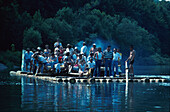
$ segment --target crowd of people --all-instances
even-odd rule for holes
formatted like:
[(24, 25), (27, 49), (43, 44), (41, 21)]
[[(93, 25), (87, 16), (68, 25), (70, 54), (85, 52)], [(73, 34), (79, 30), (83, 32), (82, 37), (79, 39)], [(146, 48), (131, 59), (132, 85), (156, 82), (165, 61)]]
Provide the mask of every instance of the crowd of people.
[[(84, 72), (85, 73), (89, 74), (86, 76), (91, 77), (100, 77), (101, 75), (101, 66), (103, 65), (105, 68), (104, 73), (104, 77), (108, 77), (108, 72), (109, 70), (109, 75), (110, 77), (119, 76), (118, 65), (120, 65), (121, 64), (122, 54), (119, 49), (114, 48), (112, 52), (111, 47), (112, 46), (108, 46), (106, 50), (102, 51), (101, 47), (97, 48), (95, 42), (89, 52), (88, 50), (87, 52), (87, 47), (85, 42), (84, 41), (80, 51), (79, 52), (78, 47), (71, 47), (73, 46), (69, 44), (68, 43), (66, 48), (63, 48), (62, 44), (58, 39), (54, 44), (54, 50), (53, 52), (50, 48), (49, 50), (49, 45), (45, 45), (45, 49), (43, 50), (39, 47), (38, 46), (36, 50), (34, 49), (31, 51), (28, 47), (24, 55), (24, 60), (25, 70), (31, 72), (33, 72), (33, 74), (46, 72), (51, 71), (55, 72), (56, 74), (65, 73), (75, 72), (79, 73), (79, 76), (83, 76)], [(130, 60), (130, 64), (133, 70), (133, 64), (135, 55), (135, 51), (133, 50), (133, 46), (131, 46), (131, 50), (129, 58), (126, 61)], [(116, 73), (115, 75), (114, 68), (116, 68)]]

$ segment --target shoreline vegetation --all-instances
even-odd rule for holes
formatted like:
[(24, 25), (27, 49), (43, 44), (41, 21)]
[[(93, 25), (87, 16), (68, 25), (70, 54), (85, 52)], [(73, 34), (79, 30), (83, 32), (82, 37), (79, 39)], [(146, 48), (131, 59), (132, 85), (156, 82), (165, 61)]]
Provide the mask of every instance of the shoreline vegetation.
[(5, 51), (1, 51), (0, 54), (0, 63), (5, 64), (3, 65), (7, 67), (7, 69), (12, 70), (13, 69), (20, 68), (21, 64), (21, 59), (22, 61), (21, 55), (21, 51), (12, 51), (9, 50)]

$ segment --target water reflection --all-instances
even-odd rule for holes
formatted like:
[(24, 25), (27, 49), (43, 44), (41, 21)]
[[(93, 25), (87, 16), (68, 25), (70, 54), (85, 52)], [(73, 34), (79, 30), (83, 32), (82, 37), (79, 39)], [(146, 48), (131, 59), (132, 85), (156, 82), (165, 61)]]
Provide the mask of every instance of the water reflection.
[[(169, 102), (168, 98), (170, 98), (169, 93), (170, 87), (159, 86), (159, 84), (153, 83), (102, 83), (88, 84), (82, 83), (84, 84), (77, 83), (73, 84), (67, 83), (57, 83), (55, 84), (47, 82), (29, 78), (22, 77), (21, 82), (22, 93), (21, 102), (21, 106), (22, 110), (35, 110), (46, 111), (44, 110), (53, 111), (108, 111), (116, 111), (114, 112), (123, 111), (147, 111), (162, 110), (166, 112), (169, 107)], [(161, 107), (159, 108), (154, 108), (156, 107)], [(159, 92), (162, 91), (161, 93)]]

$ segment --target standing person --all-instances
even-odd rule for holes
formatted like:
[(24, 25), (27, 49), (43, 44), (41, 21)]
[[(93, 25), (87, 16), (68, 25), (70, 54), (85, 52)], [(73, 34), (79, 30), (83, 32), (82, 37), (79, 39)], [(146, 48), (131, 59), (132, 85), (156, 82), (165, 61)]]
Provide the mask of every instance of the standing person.
[(109, 66), (109, 75), (110, 77), (112, 73), (111, 68), (113, 56), (111, 49), (111, 46), (108, 46), (106, 50), (105, 50), (103, 54), (104, 54), (104, 58), (105, 68), (105, 73), (104, 77), (108, 76), (107, 75), (107, 71)]
[(62, 45), (62, 44), (59, 40), (58, 38), (57, 40), (54, 44), (54, 48), (58, 48), (56, 47), (60, 48)]
[(98, 77), (99, 77), (101, 73), (101, 68), (100, 70), (101, 66), (101, 63), (103, 58), (103, 54), (101, 50), (101, 47), (99, 47), (97, 52), (96, 52), (94, 56), (95, 58), (95, 67), (93, 75), (94, 78), (96, 76), (96, 72)]
[(114, 75), (114, 68), (116, 65), (116, 74), (119, 75), (118, 68), (118, 59), (120, 59), (120, 54), (118, 53), (116, 48), (114, 48), (113, 51), (114, 51), (113, 54), (113, 74), (112, 78)]
[[(119, 47), (117, 50), (117, 53), (119, 53), (120, 57), (118, 60), (118, 72), (120, 70), (121, 73), (121, 66), (122, 54), (120, 51)], [(120, 74), (119, 73), (119, 75), (120, 75)]]
[(120, 51), (120, 49), (117, 49), (117, 53), (119, 53), (120, 57), (118, 60), (118, 66), (121, 66), (122, 54)]
[[(26, 67), (26, 71), (28, 71), (28, 65), (32, 66), (31, 65), (31, 58), (33, 53), (29, 51), (31, 50), (28, 48), (27, 49), (27, 50), (24, 56), (25, 63)], [(30, 68), (31, 68), (31, 67), (30, 66)]]
[(92, 48), (90, 49), (90, 53), (96, 54), (94, 53), (97, 52), (96, 44), (94, 43)]
[(83, 42), (83, 46), (81, 48), (81, 52), (80, 53), (85, 55), (86, 56), (87, 51), (87, 47), (85, 42)]
[(130, 60), (129, 64), (131, 65), (129, 67), (130, 69), (131, 76), (134, 76), (134, 72), (133, 67), (134, 59), (136, 54), (136, 50), (135, 52), (134, 48), (132, 44), (130, 47), (130, 55), (126, 61), (125, 61), (126, 63), (129, 59)]

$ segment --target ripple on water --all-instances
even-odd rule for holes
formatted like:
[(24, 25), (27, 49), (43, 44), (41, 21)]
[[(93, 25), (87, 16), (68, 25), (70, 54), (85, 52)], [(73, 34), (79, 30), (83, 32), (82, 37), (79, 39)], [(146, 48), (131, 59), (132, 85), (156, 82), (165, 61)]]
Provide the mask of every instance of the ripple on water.
[(21, 83), (17, 82), (12, 82), (6, 81), (8, 82), (4, 81), (2, 81), (1, 80), (0, 85), (21, 85)]
[(163, 108), (160, 106), (154, 106), (154, 108), (158, 108), (156, 109)]

